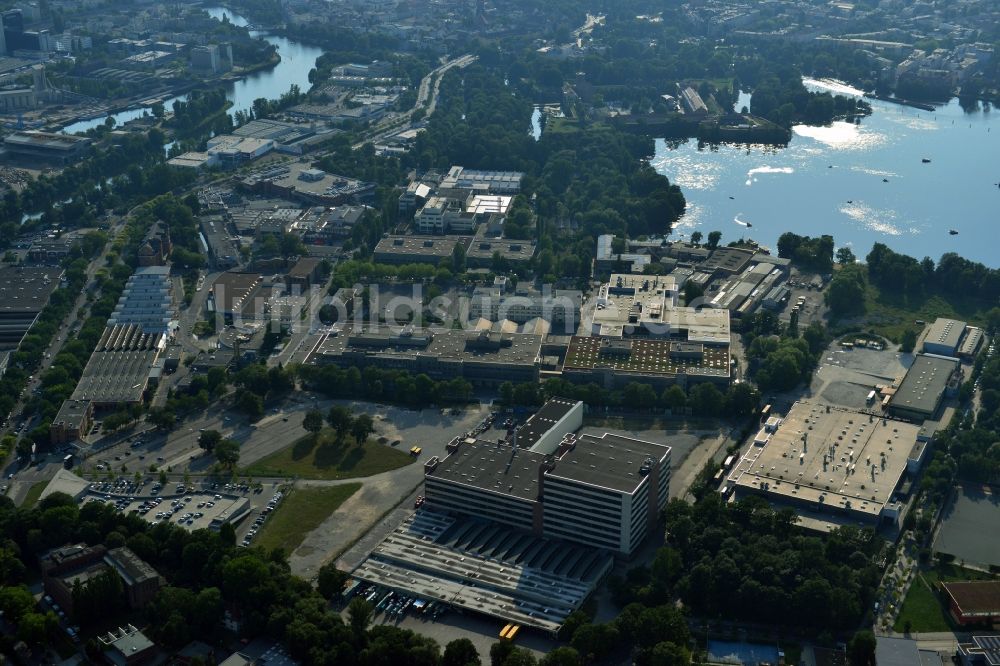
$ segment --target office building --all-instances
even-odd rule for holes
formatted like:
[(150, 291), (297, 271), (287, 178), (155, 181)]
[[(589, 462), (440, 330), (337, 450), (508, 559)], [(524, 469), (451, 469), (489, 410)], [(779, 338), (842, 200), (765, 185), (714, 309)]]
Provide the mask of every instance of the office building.
[(801, 401), (795, 403), (783, 419), (771, 419), (755, 437), (753, 443), (731, 470), (726, 480), (727, 489), (734, 490), (737, 497), (749, 494), (761, 495), (776, 504), (788, 506), (821, 520), (898, 525), (906, 503), (898, 492), (905, 474), (915, 475), (926, 453), (926, 443), (918, 440), (920, 429), (917, 425), (848, 410)]
[(470, 242), (468, 237), (450, 235), (444, 236), (396, 236), (390, 235), (379, 240), (374, 251), (374, 256), (376, 263), (398, 265), (420, 263), (437, 265), (442, 261), (450, 261), (456, 245), (461, 244), (466, 248)]
[[(548, 538), (556, 538), (612, 551), (624, 557), (631, 556), (655, 525), (667, 501), (670, 475), (670, 447), (619, 435), (576, 435), (568, 430), (578, 417), (570, 401), (560, 399), (545, 406), (539, 413), (552, 412), (550, 417), (541, 418), (531, 427), (542, 436), (524, 435), (535, 442), (532, 448), (522, 448), (519, 433), (516, 444), (469, 439), (449, 444), (450, 453), (443, 459), (432, 458), (425, 465), (426, 503), (434, 510), (475, 516)], [(546, 435), (553, 430), (563, 436), (555, 447)]]
[(85, 586), (91, 581), (107, 573), (109, 569), (103, 561), (107, 549), (102, 545), (90, 546), (80, 543), (50, 550), (39, 557), (39, 563), (42, 575), (44, 591), (71, 617), (74, 610), (73, 588), (78, 585)]
[(962, 370), (958, 360), (941, 356), (918, 354), (895, 392), (891, 397), (888, 404), (888, 411), (894, 415), (919, 421), (935, 418), (945, 395), (955, 395), (962, 380)]
[(108, 550), (103, 559), (104, 563), (114, 570), (122, 581), (130, 609), (136, 609), (143, 608), (153, 599), (160, 588), (165, 584), (165, 580), (159, 575), (155, 569), (139, 557), (127, 547), (121, 547)]
[(521, 240), (505, 238), (503, 234), (503, 217), (498, 215), (492, 215), (486, 223), (478, 225), (474, 236), (467, 249), (466, 256), (467, 267), (472, 268), (496, 270), (496, 265), (498, 258), (502, 266), (513, 268), (524, 267), (528, 265), (535, 253), (537, 246), (535, 240)]

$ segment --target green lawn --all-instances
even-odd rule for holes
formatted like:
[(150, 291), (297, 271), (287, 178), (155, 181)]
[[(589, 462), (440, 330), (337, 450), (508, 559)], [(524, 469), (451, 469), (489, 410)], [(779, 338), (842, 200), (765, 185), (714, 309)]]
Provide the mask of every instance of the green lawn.
[(864, 318), (867, 323), (866, 328), (898, 342), (906, 329), (911, 329), (919, 333), (921, 326), (915, 324), (916, 319), (929, 323), (938, 317), (955, 318), (979, 325), (983, 323), (985, 310), (990, 306), (978, 300), (932, 294), (919, 299), (909, 301), (892, 294), (883, 294), (877, 287), (869, 285), (866, 295), (866, 313)]
[(47, 481), (39, 481), (32, 485), (27, 494), (22, 505), (24, 508), (29, 508), (35, 505), (43, 491), (49, 482)]
[(938, 581), (979, 580), (989, 580), (991, 576), (983, 572), (965, 569), (953, 564), (946, 565), (922, 572), (911, 586), (903, 602), (902, 608), (894, 628), (898, 632), (904, 631), (907, 620), (910, 620), (910, 632), (937, 632), (954, 630), (956, 627), (950, 618), (947, 608), (939, 599), (933, 588)]
[(361, 487), (361, 483), (351, 483), (325, 488), (294, 488), (264, 523), (253, 544), (270, 550), (280, 546), (289, 554), (299, 547), (307, 534), (315, 529), (345, 501)]
[(396, 469), (411, 463), (415, 460), (408, 452), (389, 447), (371, 439), (361, 447), (356, 446), (353, 439), (347, 437), (341, 442), (336, 442), (332, 430), (327, 429), (320, 434), (318, 442), (311, 435), (307, 435), (293, 444), (242, 469), (241, 474), (256, 477), (295, 477), (309, 479), (335, 480), (364, 477)]

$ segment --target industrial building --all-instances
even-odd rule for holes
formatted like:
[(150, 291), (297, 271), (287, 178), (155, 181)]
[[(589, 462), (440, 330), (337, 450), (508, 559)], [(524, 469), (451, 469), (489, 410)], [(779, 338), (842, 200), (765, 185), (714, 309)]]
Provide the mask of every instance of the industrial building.
[(784, 418), (770, 418), (731, 470), (724, 484), (738, 496), (750, 494), (760, 495), (777, 504), (790, 506), (804, 513), (829, 515), (831, 522), (839, 520), (858, 521), (869, 524), (899, 524), (905, 503), (897, 494), (904, 475), (918, 472), (926, 450), (926, 442), (918, 441), (920, 426), (849, 410), (800, 401), (795, 403)]
[(476, 386), (497, 386), (506, 381), (517, 383), (538, 381), (542, 336), (529, 334), (510, 334), (487, 331), (470, 332), (457, 330), (435, 331), (408, 327), (397, 331), (387, 327), (368, 332), (353, 332), (345, 331), (323, 334), (314, 346), (306, 362), (315, 365), (332, 364), (342, 367), (374, 367), (405, 370), (415, 374), (423, 373), (435, 379), (463, 378)]
[(731, 362), (728, 347), (711, 347), (704, 344), (648, 338), (635, 338), (615, 339), (580, 336), (573, 336), (570, 340), (561, 374), (565, 379), (578, 383), (596, 383), (608, 389), (623, 388), (628, 382), (648, 383), (658, 390), (674, 384), (684, 387), (701, 382), (711, 382), (727, 387), (731, 379)]
[(523, 441), (519, 431), (513, 444), (469, 439), (449, 443), (449, 454), (442, 461), (434, 457), (425, 464), (425, 489), (427, 506), (435, 510), (463, 514), (485, 519), (548, 538), (556, 538), (631, 556), (654, 526), (667, 501), (670, 473), (670, 446), (605, 433), (602, 437), (573, 434), (580, 424), (579, 402), (556, 398), (545, 405)]
[(32, 130), (16, 131), (4, 137), (4, 146), (7, 151), (14, 154), (28, 157), (54, 161), (63, 164), (68, 164), (81, 158), (93, 141), (89, 138), (57, 133), (51, 133)]
[(925, 354), (918, 354), (895, 392), (889, 400), (888, 407), (889, 412), (900, 417), (921, 421), (935, 418), (945, 395), (955, 395), (961, 382), (962, 376), (961, 366), (957, 359)]
[(62, 268), (10, 266), (0, 267), (0, 347), (17, 347), (48, 302), (53, 292), (60, 286), (63, 273)]
[(958, 581), (956, 582), (941, 582), (941, 588), (948, 600), (950, 613), (955, 622), (962, 626), (972, 625), (995, 626), (1000, 620), (1000, 581)]
[(156, 333), (166, 335), (170, 332), (170, 323), (174, 315), (172, 303), (172, 285), (169, 274), (171, 270), (166, 266), (146, 266), (137, 268), (128, 279), (117, 304), (107, 323), (109, 327), (124, 325), (139, 325), (144, 333), (151, 334)]
[(599, 288), (592, 320), (592, 334), (612, 338), (638, 334), (675, 339), (712, 346), (729, 346), (731, 336), (729, 311), (710, 308), (692, 308), (678, 305), (678, 287), (674, 277), (627, 274), (611, 274), (610, 281)]
[(118, 409), (124, 406), (141, 402), (154, 370), (155, 363), (165, 346), (165, 337), (159, 333), (145, 333), (138, 324), (108, 326), (94, 350), (70, 399), (92, 402), (95, 409), (111, 408)]

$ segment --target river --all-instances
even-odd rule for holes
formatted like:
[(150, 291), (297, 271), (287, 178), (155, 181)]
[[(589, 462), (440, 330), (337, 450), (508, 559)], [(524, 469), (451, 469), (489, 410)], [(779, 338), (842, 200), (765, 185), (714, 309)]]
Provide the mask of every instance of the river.
[[(304, 93), (310, 89), (308, 75), (323, 52), (321, 48), (305, 45), (283, 37), (250, 31), (250, 36), (260, 36), (277, 48), (281, 61), (273, 68), (256, 72), (239, 81), (226, 83), (227, 99), (234, 103), (229, 112), (251, 109), (254, 100), (259, 98), (276, 99), (289, 90), (291, 84), (296, 84)], [(225, 14), (233, 24), (239, 26), (251, 25), (246, 18), (223, 7), (208, 7), (204, 10), (219, 21)], [(105, 123), (105, 117), (80, 121), (64, 128), (62, 132), (71, 133), (81, 132)], [(134, 119), (150, 111), (149, 106), (111, 114), (119, 125)], [(186, 99), (186, 95), (180, 95), (163, 102), (167, 109), (171, 108), (174, 101)]]
[[(838, 247), (848, 245), (862, 259), (875, 242), (882, 242), (897, 251), (921, 258), (928, 255), (936, 260), (949, 250), (992, 267), (1000, 267), (1000, 256), (991, 240), (1000, 220), (1000, 111), (965, 113), (956, 100), (931, 112), (869, 99), (874, 113), (857, 124), (837, 122), (827, 127), (795, 126), (790, 144), (784, 148), (726, 145), (699, 148), (695, 139), (676, 144), (657, 139), (652, 166), (683, 189), (689, 209), (674, 229), (677, 234), (722, 230), (724, 242), (747, 236), (774, 249), (779, 235), (788, 230), (804, 235), (832, 234)], [(860, 92), (839, 84), (807, 80), (807, 85), (847, 95)], [(749, 103), (744, 95), (737, 106)]]

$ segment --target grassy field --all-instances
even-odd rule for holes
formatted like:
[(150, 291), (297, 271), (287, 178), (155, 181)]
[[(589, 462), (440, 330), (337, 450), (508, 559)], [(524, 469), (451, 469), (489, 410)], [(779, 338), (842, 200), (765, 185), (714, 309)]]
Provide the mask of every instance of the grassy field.
[(290, 554), (301, 544), (307, 534), (315, 529), (345, 501), (361, 487), (361, 483), (351, 483), (325, 488), (294, 488), (265, 522), (253, 545), (263, 547), (269, 550), (278, 547), (284, 548), (285, 552)]
[(33, 506), (37, 503), (40, 496), (43, 491), (48, 484), (48, 481), (39, 481), (32, 485), (27, 494), (22, 505), (24, 507), (28, 508)]
[(868, 323), (866, 328), (897, 342), (901, 339), (903, 332), (909, 328), (919, 333), (921, 326), (915, 324), (915, 320), (922, 320), (928, 323), (939, 317), (954, 318), (981, 325), (984, 318), (984, 304), (978, 300), (955, 298), (951, 296), (929, 295), (918, 300), (908, 301), (895, 295), (882, 293), (877, 287), (869, 285), (866, 295), (866, 312), (865, 319)]
[(364, 477), (400, 468), (416, 460), (407, 452), (395, 449), (371, 439), (361, 447), (356, 446), (353, 439), (347, 437), (341, 442), (336, 442), (332, 431), (328, 429), (321, 433), (317, 442), (312, 435), (307, 435), (288, 447), (262, 459), (241, 470), (241, 474), (256, 477), (295, 477), (309, 479), (336, 480)]
[(933, 588), (938, 581), (977, 580), (984, 580), (992, 578), (987, 573), (965, 569), (953, 564), (949, 564), (934, 569), (921, 572), (910, 588), (905, 598), (898, 618), (893, 630), (903, 633), (909, 620), (909, 632), (934, 632), (949, 631), (956, 628), (949, 615), (946, 606), (939, 599)]

